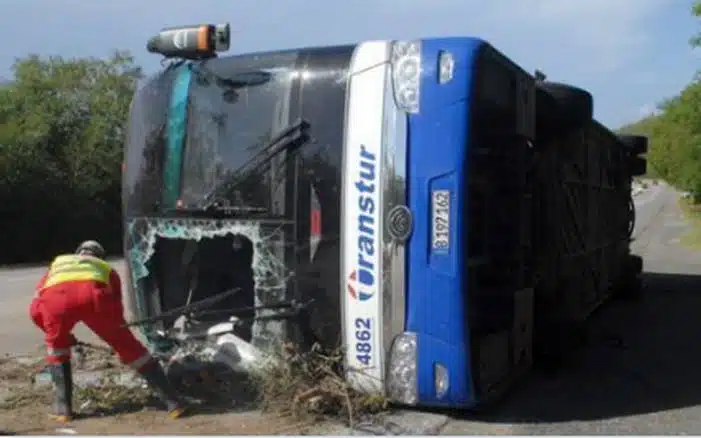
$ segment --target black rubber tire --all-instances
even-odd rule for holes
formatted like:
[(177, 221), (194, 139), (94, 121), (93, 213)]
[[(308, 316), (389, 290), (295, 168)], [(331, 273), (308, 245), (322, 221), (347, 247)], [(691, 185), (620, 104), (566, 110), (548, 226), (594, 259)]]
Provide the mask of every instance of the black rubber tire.
[(635, 156), (631, 158), (630, 165), (630, 170), (631, 176), (641, 176), (646, 174), (647, 170), (647, 160), (644, 158)]
[(593, 98), (592, 94), (585, 90), (571, 85), (553, 82), (541, 82), (536, 85), (541, 88), (552, 96), (563, 111), (563, 116), (566, 122), (569, 122), (577, 126), (581, 126), (593, 119)]
[(553, 321), (544, 326), (540, 326), (535, 334), (537, 336), (534, 346), (534, 368), (547, 375), (554, 377), (569, 366), (574, 355), (586, 345), (588, 340), (586, 324), (570, 321)]
[(643, 283), (642, 279), (640, 275), (636, 276), (630, 277), (627, 281), (620, 285), (614, 293), (613, 298), (624, 301), (637, 301), (643, 299)]
[(552, 82), (537, 82), (536, 87), (536, 130), (537, 140), (544, 141), (570, 131), (584, 126), (593, 120), (593, 96), (588, 91), (570, 85)]
[(636, 275), (642, 273), (643, 269), (643, 259), (641, 256), (632, 254), (627, 257), (626, 264), (626, 272), (631, 275)]
[(631, 155), (640, 155), (648, 153), (648, 138), (644, 136), (634, 135), (630, 135), (622, 134), (618, 136), (619, 140), (621, 141), (626, 149), (629, 150)]

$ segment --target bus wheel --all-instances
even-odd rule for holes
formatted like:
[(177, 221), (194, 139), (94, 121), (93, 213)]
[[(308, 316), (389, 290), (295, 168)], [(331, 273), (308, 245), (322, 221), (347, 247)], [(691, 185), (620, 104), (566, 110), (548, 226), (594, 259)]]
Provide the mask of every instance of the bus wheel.
[(628, 135), (622, 134), (617, 136), (622, 143), (632, 156), (646, 154), (648, 151), (648, 138), (644, 136), (634, 135)]
[(623, 301), (640, 301), (643, 297), (643, 286), (642, 279), (639, 274), (635, 276), (632, 276), (625, 281), (619, 287), (614, 293), (614, 297)]
[(647, 159), (636, 156), (631, 158), (630, 165), (630, 169), (631, 176), (641, 176), (646, 174), (647, 170)]
[(588, 332), (586, 326), (581, 323), (569, 321), (554, 321), (540, 328), (538, 332), (538, 340), (535, 351), (535, 367), (550, 377), (556, 377), (562, 369), (566, 369), (573, 355), (588, 343)]
[(570, 128), (576, 128), (584, 125), (593, 119), (593, 96), (587, 91), (580, 88), (565, 84), (553, 82), (542, 82), (537, 85), (553, 97), (558, 107), (560, 120)]
[(539, 82), (536, 86), (536, 129), (539, 139), (546, 142), (550, 139), (587, 125), (593, 118), (593, 96), (586, 90), (565, 84), (550, 82)]

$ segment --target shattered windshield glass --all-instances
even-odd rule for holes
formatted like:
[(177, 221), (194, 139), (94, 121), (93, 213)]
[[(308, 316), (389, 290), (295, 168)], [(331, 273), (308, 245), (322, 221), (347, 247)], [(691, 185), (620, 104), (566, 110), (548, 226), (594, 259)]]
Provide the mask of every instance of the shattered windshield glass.
[(156, 211), (161, 199), (162, 174), (163, 158), (165, 150), (165, 131), (167, 120), (167, 110), (175, 73), (171, 70), (167, 70), (145, 80), (135, 94), (131, 105), (128, 130), (124, 156), (123, 185), (124, 212), (128, 214), (148, 214)]
[(183, 160), (181, 199), (185, 206), (204, 207), (207, 203), (207, 196), (225, 181), (230, 189), (221, 194), (233, 205), (239, 207), (258, 208), (270, 211), (276, 191), (281, 190), (285, 158), (283, 153), (261, 168), (253, 167), (254, 171), (242, 171), (270, 140), (272, 136), (290, 124), (289, 113), (297, 53), (291, 51), (220, 59), (192, 65), (193, 76), (189, 91), (187, 132)]

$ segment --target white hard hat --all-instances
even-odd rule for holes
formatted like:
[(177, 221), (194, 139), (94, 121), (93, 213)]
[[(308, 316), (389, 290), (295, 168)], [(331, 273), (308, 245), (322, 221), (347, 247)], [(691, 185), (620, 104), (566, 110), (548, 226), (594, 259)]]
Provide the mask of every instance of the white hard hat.
[(92, 240), (88, 240), (81, 243), (78, 247), (76, 251), (77, 254), (87, 253), (96, 257), (100, 258), (104, 258), (105, 254), (105, 251), (103, 247), (99, 242)]

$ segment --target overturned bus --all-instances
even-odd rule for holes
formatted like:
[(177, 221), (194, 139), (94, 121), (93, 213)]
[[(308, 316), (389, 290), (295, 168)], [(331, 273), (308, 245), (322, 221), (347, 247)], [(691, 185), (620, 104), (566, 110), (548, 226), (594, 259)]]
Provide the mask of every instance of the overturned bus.
[[(487, 43), (477, 38), (440, 38), (411, 41), (383, 41), (217, 57), (217, 50), (228, 47), (228, 29), (216, 26), (165, 29), (148, 47), (175, 60), (137, 89), (131, 107), (123, 177), (125, 247), (129, 276), (128, 288), (132, 315), (152, 322), (140, 327), (155, 352), (169, 350), (167, 333), (185, 313), (197, 331), (238, 318), (232, 329), (237, 338), (261, 350), (270, 350), (282, 341), (346, 348), (346, 374), (352, 386), (361, 391), (383, 393), (401, 404), (472, 407), (503, 390), (531, 367), (537, 300), (537, 242), (552, 242), (546, 215), (534, 215), (533, 199), (539, 178), (533, 175), (537, 125), (544, 132), (556, 126), (546, 143), (583, 142), (577, 130), (590, 129), (592, 108), (576, 111), (571, 120), (536, 123), (536, 90), (562, 98), (562, 88), (539, 87), (538, 81)], [(617, 158), (607, 161), (607, 202), (616, 208), (600, 213), (621, 216), (610, 222), (600, 215), (597, 221), (609, 227), (597, 234), (597, 266), (614, 266), (596, 289), (632, 284), (639, 270), (630, 266), (629, 203), (631, 173), (627, 163), (636, 156), (614, 137), (607, 144)], [(558, 314), (557, 304), (549, 302), (548, 314)], [(588, 185), (605, 184), (590, 177)]]

